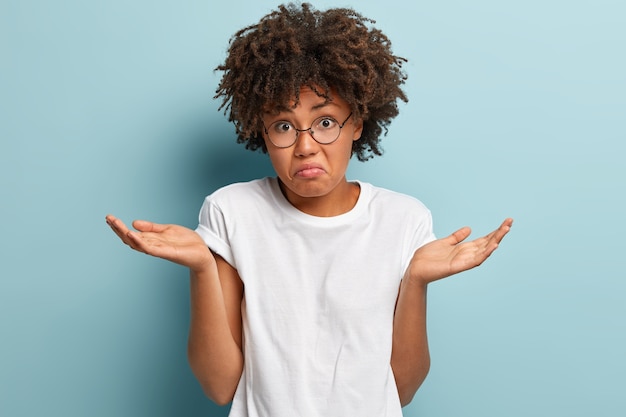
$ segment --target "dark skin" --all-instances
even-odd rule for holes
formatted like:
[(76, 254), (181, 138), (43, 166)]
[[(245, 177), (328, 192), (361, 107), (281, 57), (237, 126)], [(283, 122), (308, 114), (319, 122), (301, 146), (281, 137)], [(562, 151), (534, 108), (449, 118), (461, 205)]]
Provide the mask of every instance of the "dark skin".
[[(192, 287), (192, 321), (189, 338), (189, 357), (191, 365), (206, 394), (218, 404), (226, 404), (231, 401), (243, 368), (243, 355), (241, 347), (241, 317), (240, 306), (244, 288), (236, 271), (220, 257), (213, 254), (195, 231), (178, 225), (167, 225), (138, 220), (133, 222), (134, 231), (112, 215), (107, 215), (106, 221), (119, 238), (132, 249), (188, 267), (190, 271)], [(393, 348), (391, 361), (402, 405), (408, 404), (428, 373), (430, 361), (426, 332), (426, 290), (429, 283), (481, 265), (498, 247), (503, 238), (510, 230), (513, 220), (508, 218), (496, 230), (482, 237), (466, 242), (471, 232), (469, 227), (462, 228), (448, 236), (425, 245), (416, 251), (402, 281), (398, 297), (394, 321)]]
[[(195, 231), (178, 225), (166, 225), (143, 221), (133, 221), (134, 231), (129, 230), (122, 222), (109, 214), (106, 221), (123, 242), (135, 250), (180, 264), (190, 269), (192, 317), (189, 339), (189, 358), (192, 369), (208, 396), (220, 405), (232, 401), (243, 367), (241, 304), (244, 296), (243, 284), (236, 270), (217, 255), (213, 254)], [(426, 326), (426, 289), (430, 283), (481, 265), (497, 248), (511, 228), (513, 220), (508, 217), (494, 232), (467, 242), (471, 232), (470, 227), (464, 227), (444, 238), (433, 241), (416, 250), (401, 282), (394, 315), (391, 363), (401, 404), (408, 404), (428, 373), (430, 362)], [(302, 131), (293, 145), (282, 149), (274, 146), (268, 137), (264, 137), (268, 153), (288, 201), (299, 210), (315, 216), (336, 216), (351, 210), (358, 198), (359, 187), (347, 181), (345, 175), (351, 156), (352, 143), (360, 139), (363, 121), (350, 119), (341, 131), (337, 140), (329, 144), (321, 144), (314, 140), (309, 131)], [(308, 87), (302, 86), (298, 104), (276, 114), (266, 115), (266, 126), (277, 120), (288, 122), (292, 128), (305, 129), (320, 117), (331, 117), (335, 120), (344, 120), (351, 110), (350, 104), (336, 94), (333, 100), (327, 101), (316, 94)]]

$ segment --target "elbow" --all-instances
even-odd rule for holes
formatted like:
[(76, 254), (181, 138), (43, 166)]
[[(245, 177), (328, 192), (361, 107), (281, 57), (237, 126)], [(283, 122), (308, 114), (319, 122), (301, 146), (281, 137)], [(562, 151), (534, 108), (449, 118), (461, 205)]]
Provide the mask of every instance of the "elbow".
[(216, 404), (220, 406), (224, 406), (228, 404), (233, 400), (237, 385), (236, 383), (230, 382), (228, 378), (213, 378), (196, 373), (196, 377), (205, 395)]
[(412, 394), (408, 394), (404, 395), (400, 394), (400, 399), (401, 407), (404, 407), (410, 404), (410, 403), (413, 399), (414, 395), (414, 393)]
[(416, 393), (426, 378), (430, 368), (430, 361), (425, 361), (420, 367), (410, 374), (406, 374), (396, 377), (396, 381), (398, 393), (401, 405), (403, 407), (407, 406), (413, 399)]
[(192, 354), (189, 354), (189, 361), (192, 371), (206, 396), (217, 405), (222, 406), (229, 404), (233, 399), (241, 374), (242, 368), (228, 367), (220, 369), (210, 368), (205, 361), (200, 360)]
[(413, 389), (413, 388), (404, 387), (406, 388), (398, 388), (398, 391), (401, 407), (405, 407), (411, 403), (417, 391), (417, 388)]
[(231, 383), (225, 378), (212, 378), (209, 376), (196, 373), (196, 377), (204, 393), (211, 401), (220, 406), (224, 406), (232, 402), (236, 389), (236, 384)]
[(212, 401), (219, 406), (224, 406), (232, 402), (234, 396), (234, 392), (230, 392), (225, 390), (217, 390), (207, 386), (201, 384), (203, 391), (208, 398)]

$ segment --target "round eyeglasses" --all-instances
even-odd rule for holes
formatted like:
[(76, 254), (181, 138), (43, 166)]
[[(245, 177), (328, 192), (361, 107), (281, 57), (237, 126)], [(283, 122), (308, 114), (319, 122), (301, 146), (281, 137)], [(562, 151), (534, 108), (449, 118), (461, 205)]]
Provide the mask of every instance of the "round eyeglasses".
[(273, 145), (279, 148), (286, 148), (290, 147), (296, 143), (299, 133), (308, 131), (312, 138), (317, 142), (325, 145), (330, 144), (337, 140), (340, 134), (341, 130), (352, 115), (352, 111), (341, 125), (334, 118), (327, 116), (323, 116), (315, 119), (309, 128), (305, 129), (298, 129), (289, 122), (280, 120), (273, 123), (268, 128), (263, 125), (265, 132)]

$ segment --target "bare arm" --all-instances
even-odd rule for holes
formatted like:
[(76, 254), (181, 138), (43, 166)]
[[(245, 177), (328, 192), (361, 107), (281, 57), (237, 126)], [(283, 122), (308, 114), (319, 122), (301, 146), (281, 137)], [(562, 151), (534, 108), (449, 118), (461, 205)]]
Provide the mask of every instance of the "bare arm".
[(506, 219), (499, 228), (487, 235), (469, 242), (463, 242), (470, 234), (471, 230), (467, 227), (460, 229), (448, 237), (431, 242), (416, 251), (401, 283), (394, 320), (392, 355), (391, 361), (401, 402), (403, 406), (409, 403), (427, 375), (430, 365), (426, 326), (426, 301), (427, 285), (432, 282), (480, 265), (493, 253), (512, 226), (512, 219)]
[[(191, 271), (190, 276), (191, 300), (191, 322), (188, 343), (188, 357), (191, 368), (207, 396), (220, 405), (224, 405), (232, 400), (243, 369), (241, 306), (243, 294), (243, 286), (236, 270), (220, 257), (216, 257), (215, 271), (208, 273)], [(219, 280), (214, 279), (214, 275), (219, 275)]]
[(427, 338), (426, 321), (426, 300), (427, 286), (416, 284), (405, 278), (401, 284), (394, 319), (391, 364), (393, 370), (400, 399), (402, 406), (409, 404), (420, 386), (427, 376), (430, 366), (430, 356)]
[(144, 221), (136, 221), (132, 223), (136, 231), (130, 231), (122, 221), (110, 215), (106, 217), (107, 223), (123, 242), (135, 250), (180, 264), (190, 268), (191, 307), (191, 321), (188, 346), (188, 356), (191, 367), (207, 396), (219, 404), (226, 404), (232, 399), (243, 368), (243, 354), (241, 348), (241, 317), (240, 308), (243, 295), (243, 286), (236, 271), (221, 258), (213, 255), (199, 235), (192, 230), (178, 225), (165, 225)]

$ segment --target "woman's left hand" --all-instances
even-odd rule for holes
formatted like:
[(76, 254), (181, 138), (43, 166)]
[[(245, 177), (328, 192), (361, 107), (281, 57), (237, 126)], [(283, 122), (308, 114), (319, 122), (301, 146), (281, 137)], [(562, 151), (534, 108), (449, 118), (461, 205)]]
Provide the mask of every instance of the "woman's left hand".
[(507, 218), (497, 229), (487, 235), (468, 242), (462, 242), (471, 234), (471, 228), (463, 227), (447, 237), (433, 241), (421, 247), (415, 252), (407, 271), (407, 278), (423, 285), (475, 267), (481, 265), (496, 249), (504, 237), (510, 230), (513, 222), (512, 218)]

